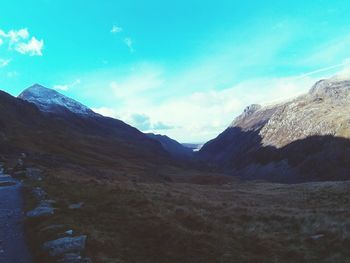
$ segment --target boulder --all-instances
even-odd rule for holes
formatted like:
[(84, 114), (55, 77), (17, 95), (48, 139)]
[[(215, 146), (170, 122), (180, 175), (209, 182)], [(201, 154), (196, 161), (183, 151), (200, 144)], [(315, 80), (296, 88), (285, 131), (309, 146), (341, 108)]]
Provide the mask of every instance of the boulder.
[(71, 237), (67, 237), (61, 238), (44, 243), (43, 248), (44, 251), (48, 252), (50, 256), (54, 257), (58, 257), (63, 256), (69, 253), (79, 253), (85, 249), (86, 245), (87, 236), (85, 235), (81, 235), (83, 236)]
[(26, 215), (29, 218), (37, 218), (50, 216), (54, 214), (54, 208), (51, 207), (39, 206), (34, 209), (30, 211), (27, 212)]

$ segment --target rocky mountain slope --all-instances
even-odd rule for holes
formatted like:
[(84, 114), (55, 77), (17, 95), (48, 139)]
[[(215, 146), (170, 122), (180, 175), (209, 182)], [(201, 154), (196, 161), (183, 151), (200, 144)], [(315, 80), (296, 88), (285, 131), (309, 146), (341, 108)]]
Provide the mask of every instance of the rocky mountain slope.
[[(33, 87), (20, 95), (21, 99), (13, 97), (4, 92), (0, 92), (0, 145), (3, 154), (25, 152), (38, 157), (41, 161), (45, 160), (63, 164), (73, 162), (82, 165), (88, 165), (102, 167), (119, 171), (120, 175), (124, 176), (131, 173), (147, 174), (151, 177), (160, 165), (172, 164), (170, 156), (157, 141), (151, 139), (136, 129), (119, 120), (105, 117), (94, 113), (78, 103), (58, 96), (55, 92), (48, 91), (40, 87), (40, 96), (34, 92), (38, 90), (38, 86)], [(47, 103), (40, 98), (42, 95), (41, 90), (55, 95), (54, 103)], [(57, 111), (53, 110), (56, 102), (60, 104), (64, 99), (68, 107)], [(23, 99), (31, 100), (30, 103)], [(38, 109), (46, 109), (44, 111)]]
[(193, 154), (193, 152), (191, 149), (184, 146), (175, 140), (168, 137), (168, 136), (150, 133), (147, 134), (147, 136), (155, 140), (159, 141), (165, 150), (170, 153), (172, 157), (177, 159), (184, 160), (189, 159), (187, 158), (192, 158)]
[(255, 105), (250, 106), (239, 116), (233, 122), (226, 130), (215, 139), (204, 145), (199, 154), (201, 159), (240, 175), (255, 178), (273, 178), (287, 180), (349, 179), (346, 170), (350, 168), (346, 160), (350, 155), (349, 141), (350, 137), (350, 109), (349, 105), (350, 99), (350, 81), (334, 78), (326, 80), (322, 80), (316, 83), (308, 93), (285, 103), (266, 107)]
[(18, 97), (19, 98), (33, 103), (42, 111), (47, 112), (51, 112), (55, 113), (64, 112), (68, 110), (76, 114), (92, 116), (96, 116), (97, 114), (87, 107), (80, 103), (68, 97), (63, 95), (56, 91), (42, 86), (38, 84), (35, 84), (22, 92)]

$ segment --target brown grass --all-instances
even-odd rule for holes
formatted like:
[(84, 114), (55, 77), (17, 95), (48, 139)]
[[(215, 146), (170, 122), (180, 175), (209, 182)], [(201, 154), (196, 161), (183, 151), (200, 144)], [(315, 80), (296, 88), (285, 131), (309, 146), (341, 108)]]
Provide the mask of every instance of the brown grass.
[[(350, 205), (350, 183), (345, 182), (331, 183), (314, 183), (294, 185), (271, 184), (259, 182), (240, 182), (223, 177), (209, 180), (210, 176), (202, 176), (195, 174), (187, 180), (180, 180), (180, 175), (175, 176), (174, 171), (170, 173), (171, 182), (133, 182), (126, 180), (113, 180), (113, 174), (100, 178), (87, 174), (83, 174), (76, 169), (49, 171), (47, 179), (39, 184), (49, 192), (50, 196), (58, 201), (56, 215), (47, 221), (31, 224), (30, 235), (37, 245), (60, 232), (45, 234), (39, 230), (51, 224), (65, 224), (65, 231), (71, 228), (80, 233), (88, 234), (88, 254), (97, 262), (155, 263), (190, 262), (319, 262), (349, 262), (350, 256)], [(67, 204), (84, 201), (86, 205), (80, 210), (67, 210)], [(317, 240), (312, 239), (316, 235), (324, 235)]]

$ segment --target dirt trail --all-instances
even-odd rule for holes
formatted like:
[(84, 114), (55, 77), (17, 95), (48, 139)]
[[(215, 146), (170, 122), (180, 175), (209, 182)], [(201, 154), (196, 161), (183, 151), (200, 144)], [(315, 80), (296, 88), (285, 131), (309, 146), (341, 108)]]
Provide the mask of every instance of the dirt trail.
[(3, 173), (3, 169), (0, 166), (0, 263), (31, 263), (32, 261), (24, 235), (23, 222), (23, 217), (21, 187), (21, 183)]

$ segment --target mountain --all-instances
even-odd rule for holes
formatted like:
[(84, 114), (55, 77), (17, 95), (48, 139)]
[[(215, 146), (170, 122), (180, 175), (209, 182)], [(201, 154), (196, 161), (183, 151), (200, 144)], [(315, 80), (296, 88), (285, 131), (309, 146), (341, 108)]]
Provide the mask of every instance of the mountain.
[(183, 143), (182, 145), (187, 148), (191, 149), (194, 152), (198, 152), (204, 144), (202, 143), (196, 144), (198, 143)]
[(199, 153), (200, 158), (222, 169), (247, 178), (266, 178), (291, 181), (349, 179), (349, 168), (350, 148), (349, 142), (350, 136), (350, 109), (349, 105), (350, 99), (350, 81), (336, 78), (318, 81), (308, 93), (281, 104), (264, 107), (257, 105), (251, 105), (244, 110), (223, 133), (203, 146)]
[(73, 113), (82, 115), (93, 116), (98, 115), (90, 109), (84, 105), (68, 97), (63, 95), (56, 91), (42, 86), (38, 84), (35, 84), (22, 92), (18, 97), (19, 98), (35, 104), (41, 111), (48, 112), (57, 113), (64, 112), (68, 110)]
[(167, 152), (163, 148), (160, 143), (150, 138), (135, 128), (128, 125), (121, 121), (96, 114), (86, 107), (54, 91), (36, 85), (24, 91), (17, 99), (4, 92), (0, 91), (0, 144), (3, 154), (7, 153), (18, 154), (22, 152), (29, 153), (33, 156), (37, 156), (42, 161), (46, 159), (54, 164), (62, 165), (66, 163), (75, 163), (86, 167), (91, 166), (100, 167), (117, 171), (122, 175), (133, 173), (152, 177), (160, 166), (172, 164), (172, 160)]
[(171, 154), (171, 156), (177, 159), (184, 159), (191, 158), (193, 155), (193, 151), (190, 149), (184, 146), (175, 140), (168, 137), (168, 136), (150, 133), (148, 133), (147, 136), (155, 140), (159, 141), (162, 146), (165, 150)]

